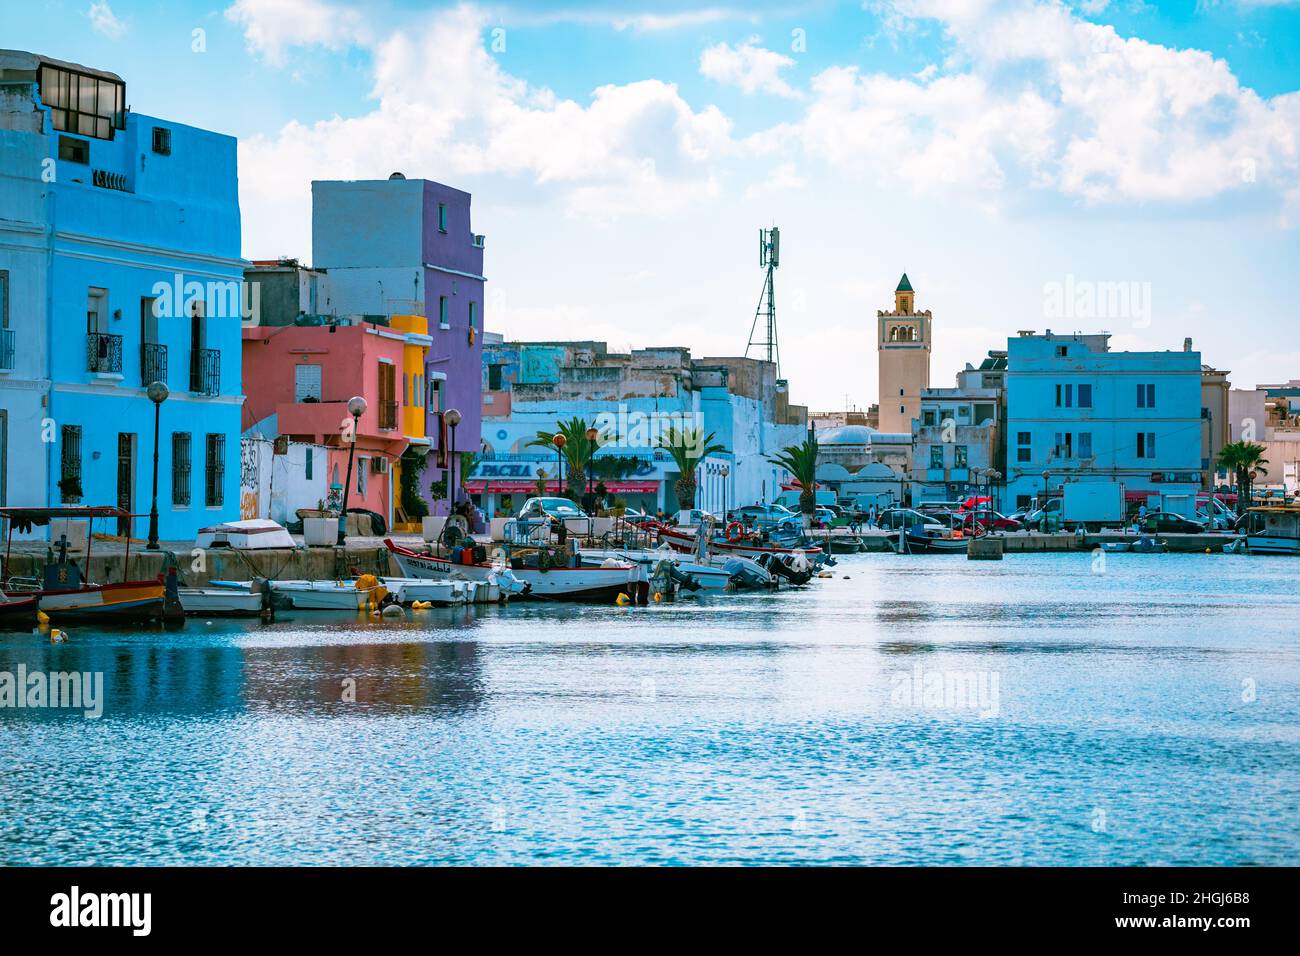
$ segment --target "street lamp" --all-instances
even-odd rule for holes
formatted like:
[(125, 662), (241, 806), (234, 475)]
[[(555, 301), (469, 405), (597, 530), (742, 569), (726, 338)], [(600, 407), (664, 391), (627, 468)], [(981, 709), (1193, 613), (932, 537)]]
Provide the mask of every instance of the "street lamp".
[(556, 448), (557, 452), (557, 496), (563, 496), (563, 449), (567, 441), (566, 437), (561, 433), (557, 433), (552, 437), (552, 442)]
[(589, 454), (586, 462), (587, 507), (588, 511), (594, 510), (594, 499), (592, 495), (592, 465), (597, 447), (597, 440), (600, 432), (594, 426), (587, 428), (585, 434), (588, 441)]
[(353, 465), (360, 417), (364, 414), (367, 408), (367, 403), (363, 396), (354, 396), (347, 401), (347, 409), (353, 420), (349, 446), (348, 464), (345, 478), (342, 510), (339, 520), (337, 544), (341, 546), (346, 544), (346, 526)]
[(456, 478), (456, 446), (455, 441), (456, 429), (462, 420), (462, 416), (458, 409), (452, 408), (445, 413), (444, 418), (450, 430), (450, 455), (448, 461), (448, 517), (452, 514), (456, 504), (456, 487), (454, 483)]
[(997, 506), (999, 503), (993, 494), (992, 495), (994, 483), (1002, 477), (1000, 472), (997, 469), (991, 468), (984, 471), (986, 486), (986, 490), (990, 499), (991, 510), (998, 510)]
[(155, 406), (155, 418), (152, 483), (152, 496), (148, 537), (146, 550), (159, 550), (158, 529), (159, 518), (157, 497), (158, 481), (160, 413), (161, 404), (168, 398), (169, 391), (165, 383), (155, 380), (147, 388), (146, 393)]
[(722, 511), (722, 515), (724, 523), (727, 521), (727, 479), (729, 475), (729, 465), (723, 464), (720, 469), (720, 474), (722, 478), (722, 500), (723, 504)]

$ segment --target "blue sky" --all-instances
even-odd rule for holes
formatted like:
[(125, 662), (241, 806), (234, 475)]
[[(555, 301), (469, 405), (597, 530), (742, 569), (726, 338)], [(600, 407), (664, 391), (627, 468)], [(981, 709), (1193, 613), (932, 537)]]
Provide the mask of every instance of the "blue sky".
[[(335, 0), (233, 0), (223, 3), (56, 0), (41, 6), (6, 4), (0, 16), (2, 42), (123, 74), (133, 109), (239, 136), (245, 256), (310, 255), (310, 179), (384, 177), (395, 168), (473, 191), (475, 230), (487, 234), (488, 327), (518, 337), (606, 337), (614, 347), (686, 344), (699, 355), (743, 352), (761, 283), (755, 252), (757, 228), (775, 223), (783, 229), (783, 262), (777, 280), (783, 366), (795, 399), (821, 410), (876, 401), (873, 320), (905, 270), (936, 321), (932, 382), (940, 386), (1018, 329), (1111, 330), (1116, 347), (1178, 349), (1186, 336), (1239, 386), (1300, 377), (1300, 346), (1295, 343), (1300, 246), (1300, 0), (1075, 0), (883, 0), (689, 5), (573, 2), (460, 5)], [(1048, 291), (1065, 283), (1122, 283), (1151, 308), (1061, 316), (1050, 311)]]

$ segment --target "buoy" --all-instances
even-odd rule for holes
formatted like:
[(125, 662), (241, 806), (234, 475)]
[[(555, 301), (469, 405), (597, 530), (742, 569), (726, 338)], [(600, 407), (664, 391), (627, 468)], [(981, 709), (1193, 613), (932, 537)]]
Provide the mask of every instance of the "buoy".
[(619, 606), (626, 606), (630, 600), (628, 596), (625, 592), (619, 592), (616, 598), (616, 604)]
[(653, 596), (655, 602), (662, 602), (662, 593), (657, 591), (656, 591)]
[(431, 601), (417, 601), (413, 601), (411, 607), (414, 609), (429, 609), (432, 605)]
[(44, 625), (49, 623), (49, 617), (45, 612), (38, 610), (37, 615), (37, 620), (38, 624)]
[(405, 615), (404, 611), (400, 605), (395, 604), (391, 604), (384, 607), (381, 613), (382, 617), (404, 617)]
[(51, 643), (61, 643), (66, 641), (66, 637), (65, 632), (57, 628), (52, 628), (50, 634), (50, 639)]

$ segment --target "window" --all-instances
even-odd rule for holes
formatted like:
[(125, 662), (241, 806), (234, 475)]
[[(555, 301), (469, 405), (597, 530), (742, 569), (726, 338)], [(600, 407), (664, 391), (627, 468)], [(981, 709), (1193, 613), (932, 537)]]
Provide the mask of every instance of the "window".
[(471, 301), (468, 305), (468, 321), (470, 329), (475, 329), (477, 326), (477, 302)]
[(1092, 408), (1092, 385), (1080, 383), (1078, 387), (1078, 408)]
[(9, 326), (9, 273), (5, 270), (0, 270), (0, 329), (7, 329)]
[(164, 127), (152, 127), (152, 152), (162, 155), (171, 155), (171, 129)]
[(1092, 458), (1092, 436), (1090, 432), (1080, 432), (1078, 435), (1078, 454), (1080, 458)]
[(1155, 408), (1155, 384), (1137, 384), (1137, 408)]
[(308, 446), (305, 450), (305, 469), (304, 478), (309, 481), (313, 479), (314, 461), (314, 448)]
[(106, 320), (107, 298), (107, 290), (99, 288), (92, 287), (87, 290), (87, 332), (107, 332)]
[(59, 486), (62, 503), (77, 503), (82, 495), (81, 481), (82, 471), (81, 467), (82, 459), (81, 447), (82, 439), (82, 428), (78, 425), (63, 425), (61, 431), (60, 478)]
[(447, 223), (448, 219), (447, 214), (447, 208), (445, 204), (441, 203), (438, 206), (438, 212), (439, 230), (442, 234), (447, 232)]
[(299, 364), (294, 367), (295, 387), (295, 403), (301, 403), (307, 401), (321, 401), (322, 395), (322, 366), (318, 364)]
[(488, 390), (500, 390), (502, 387), (502, 366), (498, 364), (488, 366)]
[(1141, 458), (1154, 459), (1156, 456), (1155, 451), (1156, 437), (1154, 432), (1139, 432), (1137, 435), (1137, 457)]
[(954, 445), (954, 463), (953, 467), (957, 469), (964, 469), (968, 467), (968, 449), (966, 445)]
[(58, 159), (85, 165), (89, 165), (89, 144), (84, 140), (66, 136), (59, 136)]
[(1031, 432), (1023, 431), (1017, 433), (1017, 462), (1027, 462), (1031, 461)]
[(942, 469), (944, 465), (943, 445), (931, 445), (930, 450), (930, 463), (929, 467), (932, 469)]
[(115, 129), (125, 129), (124, 86), (122, 82), (47, 64), (42, 64), (37, 77), (41, 101), (51, 108), (52, 124), (55, 130), (103, 139), (113, 139)]
[(899, 413), (901, 414), (905, 414), (906, 410), (905, 406), (900, 404), (899, 409)]
[(439, 322), (440, 328), (445, 329), (450, 328), (449, 315), (449, 301), (447, 296), (439, 296)]
[(404, 372), (402, 378), (402, 396), (401, 405), (408, 406), (411, 404), (410, 399), (410, 385), (408, 373)]
[(987, 422), (993, 422), (996, 418), (996, 406), (992, 404), (978, 404), (974, 406), (974, 423), (978, 425)]
[(191, 502), (191, 470), (192, 448), (191, 434), (187, 432), (173, 432), (172, 437), (172, 505), (182, 507), (189, 506)]
[(1054, 457), (1068, 459), (1073, 457), (1073, 437), (1072, 433), (1055, 433), (1055, 443), (1053, 451)]
[(1055, 353), (1056, 357), (1061, 358), (1067, 357), (1068, 353), (1068, 347), (1063, 345), (1059, 345), (1055, 347)]
[(208, 433), (206, 437), (205, 462), (205, 503), (207, 507), (220, 507), (224, 502), (225, 435), (220, 433)]
[(1073, 404), (1073, 384), (1057, 384), (1055, 388), (1056, 401), (1055, 401), (1056, 407), (1061, 407), (1070, 408)]
[(370, 461), (369, 457), (363, 457), (358, 460), (356, 492), (360, 497), (364, 498), (367, 492), (367, 476), (369, 471)]
[(934, 426), (937, 422), (937, 415), (934, 409), (927, 409), (922, 411), (922, 423), (926, 426)]
[(378, 417), (378, 425), (380, 429), (392, 430), (397, 428), (396, 372), (394, 364), (380, 360), (378, 367), (379, 402)]
[(427, 409), (431, 412), (440, 413), (443, 411), (443, 380), (439, 379), (434, 379), (430, 384)]

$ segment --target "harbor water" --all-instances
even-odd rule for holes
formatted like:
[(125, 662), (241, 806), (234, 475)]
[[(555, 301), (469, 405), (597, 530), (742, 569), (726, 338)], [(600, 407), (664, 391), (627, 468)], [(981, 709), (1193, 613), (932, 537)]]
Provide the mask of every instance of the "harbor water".
[(102, 717), (68, 709), (0, 707), (0, 864), (984, 864), (1291, 865), (1300, 854), (1300, 604), (1294, 559), (1209, 555), (1012, 555), (1000, 562), (877, 554), (842, 557), (831, 578), (771, 594), (718, 594), (637, 608), (528, 603), (412, 612), (400, 623), (322, 611), (282, 615), (275, 623), (190, 619), (181, 631), (71, 629), (66, 643), (53, 645), (45, 634), (0, 633), (0, 671), (103, 673)]

